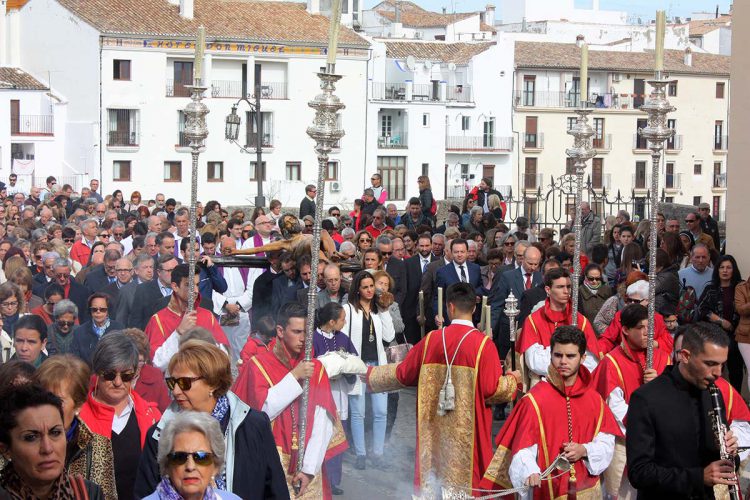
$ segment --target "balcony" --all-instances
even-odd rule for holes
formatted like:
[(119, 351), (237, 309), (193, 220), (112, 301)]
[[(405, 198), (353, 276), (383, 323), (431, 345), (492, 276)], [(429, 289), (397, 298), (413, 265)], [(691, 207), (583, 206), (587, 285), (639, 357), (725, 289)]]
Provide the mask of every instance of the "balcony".
[(482, 152), (509, 152), (513, 150), (513, 137), (503, 137), (488, 135), (486, 136), (446, 136), (446, 151), (459, 151)]
[(15, 116), (11, 116), (11, 136), (50, 136), (54, 135), (54, 119), (53, 115), (19, 115)]
[(597, 153), (606, 153), (612, 150), (612, 134), (606, 134), (602, 137), (594, 137), (592, 141), (592, 145), (595, 150), (597, 150)]
[(135, 147), (139, 146), (139, 136), (137, 132), (133, 131), (122, 131), (117, 130), (113, 131), (109, 131), (107, 145), (109, 147)]
[[(576, 92), (542, 91), (530, 92), (516, 89), (514, 103), (516, 107), (557, 108), (574, 108), (580, 106), (580, 94)], [(632, 95), (624, 93), (620, 94), (614, 94), (593, 94), (589, 97), (591, 101), (588, 107), (596, 109), (627, 110), (634, 110), (634, 105)]]
[(637, 134), (633, 134), (633, 144), (632, 148), (634, 153), (650, 153), (648, 146), (648, 142), (646, 138), (641, 136), (642, 135), (635, 133)]
[(185, 86), (191, 85), (193, 82), (176, 82), (169, 78), (166, 82), (166, 86), (165, 93), (166, 97), (188, 97), (191, 95), (191, 91)]
[[(473, 98), (472, 89), (470, 85), (435, 85), (434, 83), (416, 84), (408, 83), (372, 82), (372, 90), (371, 99), (375, 100), (398, 101), (432, 101), (462, 103), (473, 103)], [(442, 88), (445, 88), (445, 96), (443, 96)]]
[(431, 84), (412, 84), (412, 100), (417, 101), (439, 101), (440, 99), (439, 87)]
[(728, 150), (728, 135), (723, 135), (719, 137), (714, 137), (714, 141), (713, 148), (714, 153), (725, 154)]
[(719, 174), (714, 174), (712, 189), (715, 190), (725, 190), (727, 187), (727, 180), (726, 173)]
[(665, 176), (665, 191), (678, 191), (681, 187), (681, 180), (682, 174), (676, 174), (672, 173), (672, 174), (667, 173)]
[(672, 139), (670, 139), (665, 142), (665, 152), (668, 154), (675, 154), (680, 152), (683, 148), (683, 136), (680, 134), (675, 134)]
[(406, 100), (406, 85), (402, 83), (372, 83), (372, 98), (376, 100), (387, 100), (402, 101)]
[(378, 138), (378, 147), (382, 149), (403, 149), (408, 147), (408, 134), (405, 132), (401, 133), (387, 134), (381, 134)]
[(524, 133), (523, 152), (538, 152), (544, 149), (544, 133), (539, 133), (534, 134)]
[(471, 86), (467, 85), (448, 85), (446, 89), (446, 101), (454, 101), (462, 103), (469, 103), (473, 102), (472, 90)]
[(531, 174), (524, 173), (522, 176), (522, 185), (524, 190), (537, 190), (542, 187), (543, 183), (543, 174), (540, 173), (536, 174)]

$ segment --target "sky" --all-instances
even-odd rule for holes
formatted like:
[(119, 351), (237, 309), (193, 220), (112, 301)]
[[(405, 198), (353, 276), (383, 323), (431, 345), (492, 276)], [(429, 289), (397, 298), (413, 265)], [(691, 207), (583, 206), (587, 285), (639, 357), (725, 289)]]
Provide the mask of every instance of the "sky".
[[(692, 12), (703, 11), (714, 12), (718, 4), (720, 12), (728, 12), (732, 0), (600, 0), (600, 8), (604, 10), (617, 10), (626, 11), (632, 15), (650, 19), (654, 17), (655, 10), (666, 10), (669, 17), (678, 16), (684, 18), (690, 16)], [(462, 12), (483, 10), (486, 3), (494, 3), (498, 8), (498, 18), (502, 18), (502, 3), (516, 0), (411, 0), (424, 8), (438, 12), (444, 7), (450, 12)], [(576, 0), (576, 6), (580, 8), (590, 8), (592, 0)], [(367, 9), (380, 2), (378, 0), (366, 0), (365, 5)]]

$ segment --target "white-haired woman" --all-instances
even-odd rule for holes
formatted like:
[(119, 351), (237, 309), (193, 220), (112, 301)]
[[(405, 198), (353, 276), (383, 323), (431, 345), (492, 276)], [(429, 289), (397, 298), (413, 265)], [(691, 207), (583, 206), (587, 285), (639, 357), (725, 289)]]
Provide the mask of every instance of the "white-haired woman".
[(241, 499), (233, 493), (214, 488), (216, 474), (222, 469), (225, 459), (225, 443), (219, 422), (208, 414), (196, 411), (185, 411), (176, 415), (166, 426), (159, 441), (157, 457), (161, 476), (161, 480), (153, 493), (144, 500), (192, 500)]

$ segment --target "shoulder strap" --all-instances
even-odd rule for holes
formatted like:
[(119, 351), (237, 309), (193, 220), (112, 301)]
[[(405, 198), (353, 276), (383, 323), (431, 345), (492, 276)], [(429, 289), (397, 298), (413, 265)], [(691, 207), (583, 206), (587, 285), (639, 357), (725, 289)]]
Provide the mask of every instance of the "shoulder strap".
[(87, 486), (84, 479), (79, 475), (74, 476), (69, 476), (71, 486), (73, 490), (75, 500), (89, 500), (89, 494), (88, 496)]

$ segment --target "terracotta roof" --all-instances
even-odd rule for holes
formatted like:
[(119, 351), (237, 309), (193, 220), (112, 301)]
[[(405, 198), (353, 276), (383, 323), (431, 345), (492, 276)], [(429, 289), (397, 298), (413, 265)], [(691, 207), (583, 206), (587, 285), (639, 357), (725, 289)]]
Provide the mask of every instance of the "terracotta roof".
[(482, 31), (486, 31), (494, 33), (496, 33), (497, 30), (492, 26), (484, 22), (481, 22), (480, 25), (480, 30)]
[[(580, 49), (574, 44), (569, 44), (538, 42), (517, 42), (515, 44), (515, 63), (517, 68), (540, 68), (577, 69), (580, 65)], [(679, 50), (665, 50), (665, 71), (671, 74), (706, 74), (728, 76), (730, 72), (730, 57), (712, 54), (693, 53), (691, 66), (684, 65), (684, 52)], [(648, 73), (652, 72), (654, 55), (652, 51), (644, 52), (626, 52), (589, 50), (589, 69), (596, 70), (625, 71)]]
[(34, 90), (46, 90), (49, 88), (37, 80), (30, 75), (19, 68), (5, 67), (0, 67), (0, 89)]
[(698, 36), (703, 35), (720, 28), (721, 27), (731, 25), (731, 15), (722, 15), (717, 18), (691, 21), (688, 23), (689, 29), (689, 36)]
[[(409, 1), (399, 1), (400, 11), (400, 21), (404, 26), (417, 27), (443, 27), (453, 23), (478, 14), (473, 12), (465, 13), (444, 14), (428, 11)], [(391, 0), (386, 0), (378, 5), (388, 5), (391, 9), (377, 9), (376, 12), (390, 21), (395, 23), (395, 6), (396, 2)]]
[(390, 40), (385, 41), (387, 57), (397, 59), (404, 59), (409, 56), (413, 56), (416, 60), (427, 60), (435, 62), (439, 62), (461, 64), (467, 64), (474, 56), (487, 50), (496, 43), (492, 42), (472, 43), (461, 42), (457, 43), (435, 42), (395, 41)]
[[(243, 0), (194, 0), (194, 19), (185, 19), (179, 15), (179, 6), (171, 4), (166, 0), (58, 0), (60, 4), (102, 32), (107, 34), (165, 36), (187, 36), (194, 37), (199, 26), (205, 25), (208, 39), (218, 39), (224, 41), (271, 41), (286, 42), (291, 41), (312, 44), (327, 44), (329, 20), (326, 16), (309, 14), (304, 3)], [(369, 46), (368, 42), (351, 30), (342, 26), (338, 45), (347, 46)]]
[(6, 12), (10, 12), (10, 11), (15, 9), (19, 9), (25, 5), (28, 1), (29, 0), (8, 0), (6, 6)]

